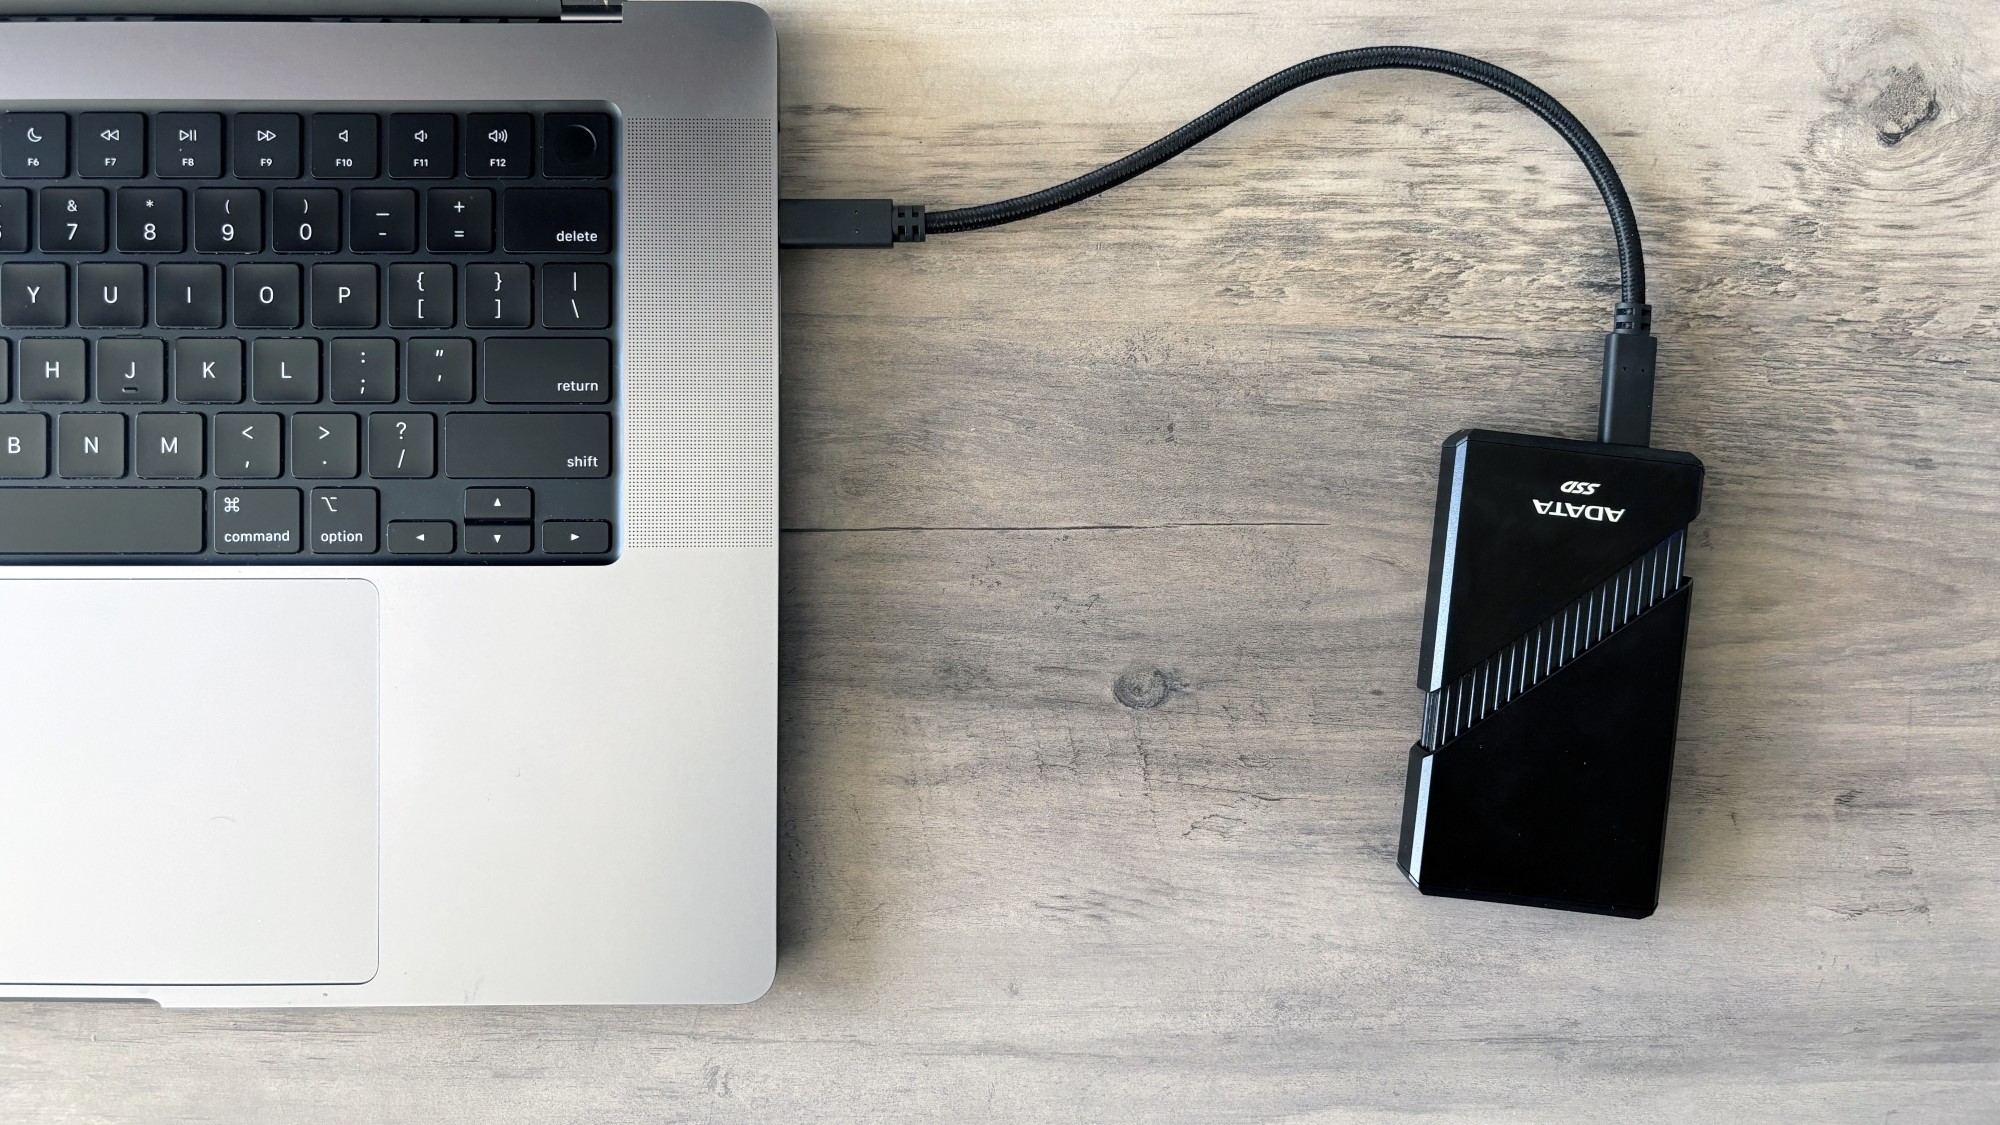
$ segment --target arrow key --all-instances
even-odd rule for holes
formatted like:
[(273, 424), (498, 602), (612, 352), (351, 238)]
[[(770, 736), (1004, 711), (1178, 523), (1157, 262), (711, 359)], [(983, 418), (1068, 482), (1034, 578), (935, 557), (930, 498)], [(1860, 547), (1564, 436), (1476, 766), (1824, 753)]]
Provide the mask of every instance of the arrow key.
[(533, 504), (532, 491), (527, 488), (468, 488), (465, 499), (465, 519), (470, 520), (501, 521), (525, 521), (531, 518)]
[(532, 550), (532, 527), (526, 524), (490, 524), (467, 527), (466, 532), (466, 550), (474, 554), (523, 554)]
[(610, 551), (610, 524), (599, 521), (546, 521), (543, 525), (543, 550), (549, 554), (604, 554)]
[(388, 524), (386, 539), (387, 550), (392, 554), (413, 555), (450, 554), (454, 547), (455, 525), (446, 521), (396, 521)]
[(140, 113), (85, 113), (77, 119), (76, 154), (76, 174), (86, 178), (136, 178), (145, 175), (145, 119)]

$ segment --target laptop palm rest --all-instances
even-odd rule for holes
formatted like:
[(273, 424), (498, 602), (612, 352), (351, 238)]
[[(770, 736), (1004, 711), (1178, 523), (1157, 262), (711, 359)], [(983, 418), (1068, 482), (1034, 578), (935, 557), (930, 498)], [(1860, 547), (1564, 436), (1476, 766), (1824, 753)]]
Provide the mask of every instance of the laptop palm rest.
[(103, 580), (0, 580), (0, 648), (7, 656), (0, 680), (0, 983), (48, 985), (285, 984), (360, 983), (373, 977), (377, 960), (378, 602), (374, 585), (360, 580)]

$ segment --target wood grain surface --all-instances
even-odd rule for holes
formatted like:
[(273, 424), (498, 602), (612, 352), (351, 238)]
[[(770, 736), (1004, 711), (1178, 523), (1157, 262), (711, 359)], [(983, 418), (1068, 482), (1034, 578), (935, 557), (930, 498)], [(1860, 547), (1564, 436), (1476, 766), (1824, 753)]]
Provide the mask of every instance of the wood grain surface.
[(784, 53), (785, 194), (884, 194), (937, 206), (983, 202), (1048, 184), (1143, 144), (1267, 73), (1326, 49), (1409, 41), (1484, 55), (1545, 85), (1597, 133), (1626, 177), (1645, 233), (1663, 360), (1656, 442), (1703, 456), (1710, 485), (1690, 556), (1698, 586), (1660, 912), (1644, 923), (1419, 897), (1394, 867), (1438, 441), (1468, 424), (1585, 437), (1616, 274), (1607, 223), (1578, 165), (1542, 125), (1501, 97), (1433, 75), (1367, 74), (1289, 96), (1179, 162), (1090, 203), (1022, 226), (881, 252), (786, 256), (781, 969), (768, 998), (739, 1009), (172, 1012), (125, 1004), (0, 1006), (0, 1120), (11, 1122), (1302, 1121), (1995, 1121), (2000, 1114), (2000, 175), (2000, 6), (1953, 3), (1236, 0), (777, 0)]

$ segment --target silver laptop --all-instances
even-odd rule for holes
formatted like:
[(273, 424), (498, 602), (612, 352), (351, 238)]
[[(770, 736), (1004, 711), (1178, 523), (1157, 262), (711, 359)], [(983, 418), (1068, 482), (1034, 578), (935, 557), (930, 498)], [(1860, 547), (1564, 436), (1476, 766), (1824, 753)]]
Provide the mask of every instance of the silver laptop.
[(525, 0), (53, 0), (0, 6), (0, 649), (0, 997), (146, 998), (168, 1005), (734, 1003), (760, 996), (774, 973), (776, 612), (776, 43), (766, 14), (750, 4)]

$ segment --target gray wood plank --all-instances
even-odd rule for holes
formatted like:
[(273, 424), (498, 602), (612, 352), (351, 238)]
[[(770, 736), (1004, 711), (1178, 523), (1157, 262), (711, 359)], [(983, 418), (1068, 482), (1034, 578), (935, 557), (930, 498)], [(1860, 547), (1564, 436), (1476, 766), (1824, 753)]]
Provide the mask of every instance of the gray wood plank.
[(797, 0), (782, 5), (787, 194), (885, 194), (942, 207), (1037, 188), (1142, 144), (1259, 77), (1320, 50), (1395, 40), (1460, 48), (1518, 68), (1564, 99), (1612, 150), (1640, 208), (1664, 347), (1658, 442), (1702, 454), (1712, 473), (1689, 564), (1699, 583), (1661, 912), (1639, 923), (1417, 897), (1392, 865), (1404, 753), (1419, 719), (1414, 664), (1437, 441), (1466, 424), (1582, 435), (1592, 428), (1595, 354), (1615, 279), (1607, 227), (1580, 171), (1544, 127), (1497, 96), (1424, 75), (1366, 75), (1291, 96), (1160, 173), (1036, 223), (880, 253), (786, 257), (782, 967), (771, 996), (741, 1009), (174, 1013), (117, 1004), (0, 1007), (0, 1120), (193, 1121), (1684, 1120), (1988, 1121), (2000, 1116), (2000, 695), (2000, 457), (2000, 9), (1970, 4), (1681, 3), (1666, 9), (1452, 0), (1423, 6), (1016, 1), (909, 5)]

